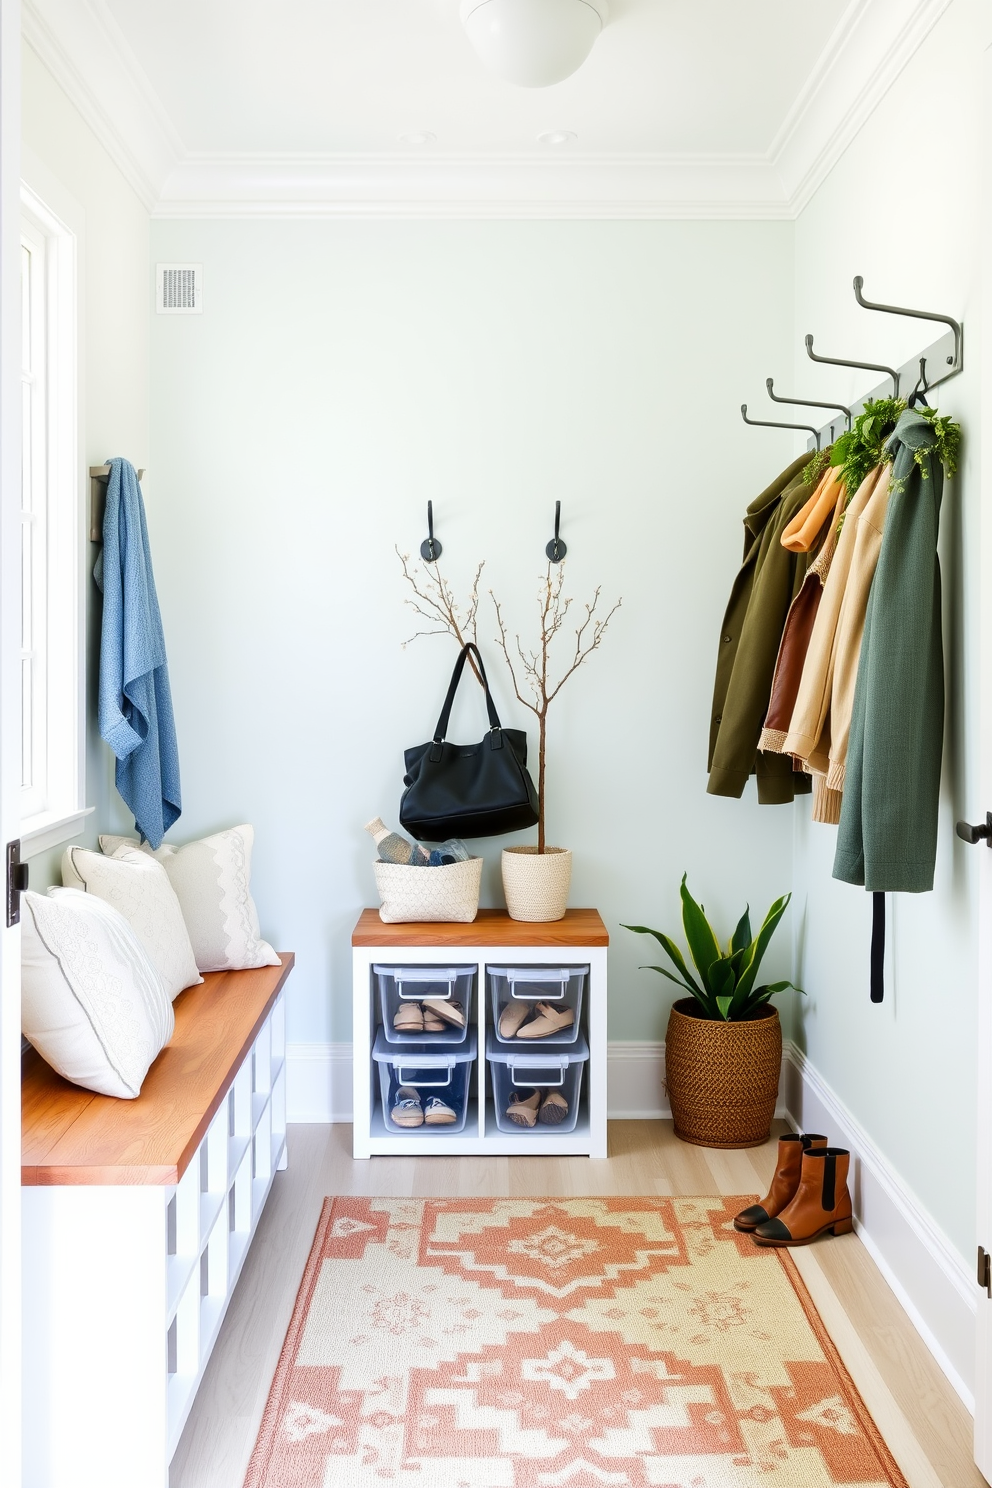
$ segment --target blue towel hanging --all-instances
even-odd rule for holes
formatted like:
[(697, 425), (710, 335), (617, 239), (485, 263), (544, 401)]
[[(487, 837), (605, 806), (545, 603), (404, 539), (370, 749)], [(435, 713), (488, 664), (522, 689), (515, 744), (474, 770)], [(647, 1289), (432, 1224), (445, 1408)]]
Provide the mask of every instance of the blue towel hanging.
[(139, 832), (155, 849), (181, 813), (179, 761), (162, 624), (153, 575), (143, 501), (135, 469), (127, 460), (110, 459), (102, 544), (93, 575), (103, 594), (98, 713), (100, 734), (116, 755), (115, 783), (120, 794), (132, 812)]

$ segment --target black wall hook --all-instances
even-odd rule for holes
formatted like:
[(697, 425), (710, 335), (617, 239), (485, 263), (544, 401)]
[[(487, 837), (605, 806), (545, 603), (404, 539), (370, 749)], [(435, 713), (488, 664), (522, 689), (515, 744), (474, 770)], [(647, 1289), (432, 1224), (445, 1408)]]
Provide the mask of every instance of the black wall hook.
[(819, 451), (821, 444), (820, 432), (813, 427), (781, 422), (753, 419), (748, 417), (747, 404), (741, 404), (741, 413), (743, 421), (750, 426), (761, 427), (768, 427), (797, 430), (808, 433), (814, 437), (816, 442), (816, 447)]
[(560, 527), (560, 515), (561, 503), (559, 499), (556, 503), (555, 512), (555, 526), (554, 537), (546, 546), (546, 554), (550, 562), (555, 564), (560, 562), (565, 556), (567, 552), (567, 547), (564, 541), (560, 539), (559, 533)]
[(442, 545), (434, 536), (432, 503), (429, 499), (427, 504), (428, 536), (420, 546), (420, 555), (425, 562), (436, 563), (442, 552)]

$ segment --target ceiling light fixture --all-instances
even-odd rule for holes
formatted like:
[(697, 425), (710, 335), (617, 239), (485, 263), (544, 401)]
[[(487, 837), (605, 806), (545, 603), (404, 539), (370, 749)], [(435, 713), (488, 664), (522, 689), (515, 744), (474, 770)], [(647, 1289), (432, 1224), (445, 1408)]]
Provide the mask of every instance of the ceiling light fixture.
[(436, 135), (428, 131), (410, 131), (406, 132), (402, 132), (398, 137), (399, 142), (413, 146), (422, 146), (434, 143), (436, 142)]
[(461, 0), (461, 20), (472, 46), (488, 70), (505, 80), (527, 87), (544, 87), (560, 81), (574, 73), (583, 64), (608, 19), (608, 0)]
[(537, 137), (538, 143), (548, 146), (559, 147), (574, 141), (578, 136), (573, 132), (566, 130), (554, 130), (542, 133)]

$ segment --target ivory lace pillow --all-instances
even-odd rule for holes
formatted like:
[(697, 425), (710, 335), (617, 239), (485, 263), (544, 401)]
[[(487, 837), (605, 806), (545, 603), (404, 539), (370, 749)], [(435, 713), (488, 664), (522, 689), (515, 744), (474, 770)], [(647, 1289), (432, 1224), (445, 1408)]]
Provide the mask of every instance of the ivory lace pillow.
[(162, 982), (127, 920), (101, 898), (75, 890), (54, 888), (46, 896), (28, 891), (22, 895), (22, 1031), (41, 1056), (68, 1081), (105, 1095), (129, 1099), (137, 1097), (148, 1068), (174, 1032), (174, 1013)]
[(62, 878), (64, 886), (93, 894), (111, 905), (123, 915), (133, 929), (163, 981), (167, 993), (172, 1000), (184, 989), (202, 983), (180, 904), (164, 866), (149, 853), (123, 848), (112, 857), (77, 847), (69, 847), (62, 857)]
[[(280, 964), (278, 955), (261, 936), (257, 911), (250, 892), (251, 859), (254, 835), (252, 826), (244, 824), (177, 848), (165, 843), (152, 856), (165, 867), (180, 904), (199, 972), (246, 969)], [(114, 853), (136, 848), (136, 840), (105, 835), (99, 839), (102, 851)]]

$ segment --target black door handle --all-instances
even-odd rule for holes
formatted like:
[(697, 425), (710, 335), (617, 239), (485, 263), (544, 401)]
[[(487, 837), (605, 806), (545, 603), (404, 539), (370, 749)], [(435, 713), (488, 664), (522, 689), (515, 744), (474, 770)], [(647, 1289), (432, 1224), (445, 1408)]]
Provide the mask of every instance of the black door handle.
[(955, 828), (957, 836), (971, 845), (976, 845), (980, 840), (985, 840), (987, 846), (992, 848), (992, 812), (987, 812), (985, 824), (973, 825), (965, 821), (958, 821)]

